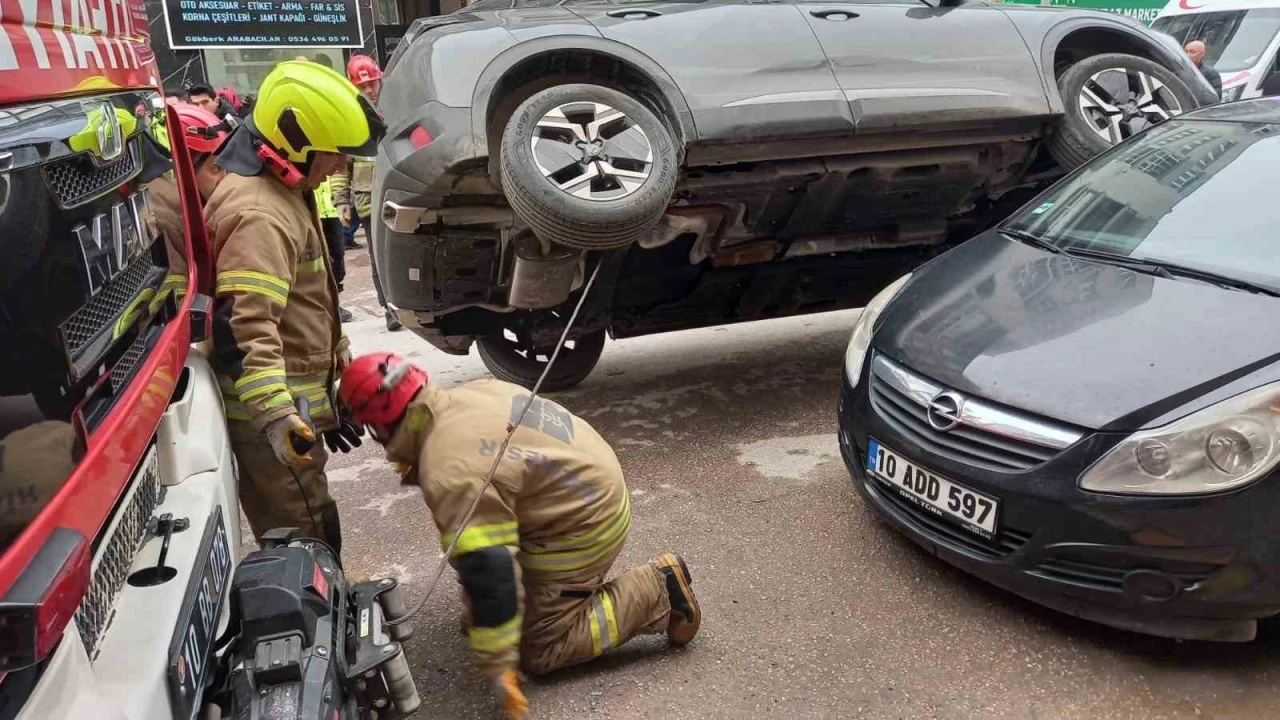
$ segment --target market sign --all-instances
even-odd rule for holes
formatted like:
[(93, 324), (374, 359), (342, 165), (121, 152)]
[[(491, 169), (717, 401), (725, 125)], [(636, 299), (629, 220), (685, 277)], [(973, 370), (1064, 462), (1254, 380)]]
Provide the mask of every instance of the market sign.
[(231, 48), (332, 47), (363, 47), (360, 19), (356, 0), (163, 0), (171, 49)]
[(1119, 14), (1150, 25), (1156, 18), (1167, 3), (1163, 0), (1003, 0), (1007, 3), (1030, 5), (1047, 5), (1104, 11)]

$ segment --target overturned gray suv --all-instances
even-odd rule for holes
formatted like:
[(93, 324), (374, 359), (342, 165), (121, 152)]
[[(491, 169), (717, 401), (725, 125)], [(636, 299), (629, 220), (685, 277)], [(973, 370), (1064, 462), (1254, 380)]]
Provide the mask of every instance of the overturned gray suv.
[(563, 389), (584, 380), (601, 355), (606, 333), (614, 338), (859, 306), (899, 275), (1002, 218), (1050, 182), (1110, 146), (1170, 117), (1216, 100), (1213, 92), (1173, 40), (1122, 17), (1084, 11), (940, 0), (847, 0), (843, 2), (479, 0), (462, 12), (415, 21), (389, 64), (380, 101), (389, 129), (377, 159), (372, 243), (388, 300), (406, 324), (442, 351), (465, 355), (474, 341), (493, 374), (529, 386), (542, 372), (589, 273), (600, 267), (597, 279), (544, 388)]

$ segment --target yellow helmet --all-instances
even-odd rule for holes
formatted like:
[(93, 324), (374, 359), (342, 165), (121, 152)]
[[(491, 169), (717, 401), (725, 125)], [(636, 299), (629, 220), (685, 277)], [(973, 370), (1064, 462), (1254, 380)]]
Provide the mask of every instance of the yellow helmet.
[(379, 113), (353, 84), (336, 71), (314, 62), (292, 60), (279, 63), (267, 76), (260, 87), (252, 115), (253, 123), (259, 135), (294, 163), (306, 162), (311, 151), (335, 152), (368, 157), (376, 154), (376, 147), (385, 131), (385, 126)]

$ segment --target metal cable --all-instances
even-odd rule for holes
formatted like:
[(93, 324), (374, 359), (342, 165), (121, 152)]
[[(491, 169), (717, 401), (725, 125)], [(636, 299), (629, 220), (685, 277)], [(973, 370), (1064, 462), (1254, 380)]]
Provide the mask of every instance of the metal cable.
[(473, 517), (484, 494), (491, 484), (502, 459), (516, 430), (520, 427), (526, 415), (556, 360), (599, 272), (601, 263), (597, 263), (591, 274), (546, 366), (531, 391), (527, 401), (517, 416), (508, 426), (507, 433), (497, 451), (487, 476), (459, 525), (442, 557), (423, 597), (403, 615), (397, 618), (385, 620), (387, 625), (399, 625), (415, 615), (423, 608), (435, 589), (465, 529)]

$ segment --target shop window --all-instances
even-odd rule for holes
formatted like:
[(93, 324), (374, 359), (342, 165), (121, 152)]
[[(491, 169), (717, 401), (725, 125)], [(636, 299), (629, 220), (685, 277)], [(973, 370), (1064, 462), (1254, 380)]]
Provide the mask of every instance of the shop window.
[(337, 48), (244, 48), (240, 49), (205, 49), (206, 75), (211, 86), (216, 87), (231, 86), (241, 95), (255, 93), (266, 76), (279, 62), (301, 56), (343, 72), (345, 67), (344, 50)]

